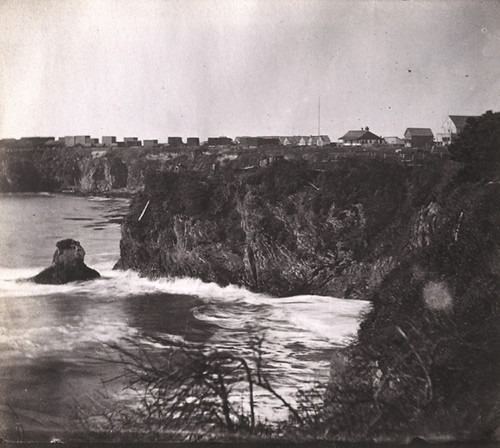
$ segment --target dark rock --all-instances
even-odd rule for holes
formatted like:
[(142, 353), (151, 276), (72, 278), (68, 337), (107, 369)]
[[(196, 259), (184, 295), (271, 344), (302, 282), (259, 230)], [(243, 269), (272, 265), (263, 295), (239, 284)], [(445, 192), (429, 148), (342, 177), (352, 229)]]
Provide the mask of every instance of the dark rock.
[(69, 282), (90, 280), (100, 277), (100, 274), (95, 270), (88, 267), (84, 262), (85, 252), (79, 242), (72, 239), (60, 240), (56, 245), (57, 249), (54, 254), (52, 265), (31, 279), (36, 283), (45, 284), (64, 284)]
[[(366, 299), (394, 268), (408, 247), (408, 228), (412, 228), (417, 210), (402, 194), (411, 174), (402, 166), (388, 163), (346, 162), (333, 168), (331, 172), (319, 173), (306, 164), (283, 161), (264, 169), (238, 172), (222, 169), (210, 176), (191, 171), (158, 173), (149, 176), (144, 191), (133, 199), (129, 213), (122, 223), (121, 256), (115, 269), (133, 269), (148, 277), (195, 277), (207, 282), (215, 282), (221, 285), (239, 284), (253, 291), (279, 296), (313, 294)], [(428, 211), (426, 217), (436, 215)]]

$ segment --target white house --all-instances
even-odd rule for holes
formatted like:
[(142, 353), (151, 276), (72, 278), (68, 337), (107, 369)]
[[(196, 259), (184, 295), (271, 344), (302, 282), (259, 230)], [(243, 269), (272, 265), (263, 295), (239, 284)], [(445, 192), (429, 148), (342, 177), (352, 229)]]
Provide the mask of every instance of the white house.
[(442, 132), (437, 134), (436, 141), (440, 144), (444, 145), (448, 145), (452, 143), (455, 138), (462, 132), (466, 125), (468, 120), (471, 119), (478, 118), (478, 116), (451, 115), (450, 115), (442, 125)]

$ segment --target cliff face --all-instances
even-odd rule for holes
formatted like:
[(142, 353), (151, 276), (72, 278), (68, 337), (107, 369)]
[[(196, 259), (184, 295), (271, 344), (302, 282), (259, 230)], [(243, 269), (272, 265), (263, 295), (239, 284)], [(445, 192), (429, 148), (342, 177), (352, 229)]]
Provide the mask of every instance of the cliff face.
[(241, 284), (253, 290), (280, 296), (307, 293), (354, 297), (366, 297), (398, 263), (407, 251), (429, 238), (439, 214), (439, 206), (423, 195), (420, 199), (408, 186), (414, 182), (429, 184), (440, 182), (436, 166), (429, 172), (411, 173), (404, 166), (374, 161), (351, 161), (330, 172), (315, 171), (302, 164), (282, 161), (267, 168), (248, 173), (223, 172), (209, 176), (189, 172), (157, 174), (149, 179), (143, 192), (134, 199), (130, 212), (122, 227), (121, 258), (118, 267), (135, 269), (148, 276), (192, 276), (222, 284)]
[(500, 266), (500, 214), (498, 205), (500, 194), (500, 114), (487, 113), (469, 125), (450, 151), (454, 159), (461, 163), (459, 170), (445, 166), (441, 173), (442, 179), (429, 190), (431, 201), (421, 207), (408, 228), (412, 235), (405, 255), (371, 295), (372, 309), (362, 322), (357, 341), (341, 353), (332, 371), (325, 407), (325, 430), (333, 437), (350, 440), (382, 440), (386, 439), (409, 440), (415, 437), (438, 441), (447, 440), (488, 440), (500, 438), (500, 414), (498, 405), (500, 394), (500, 320), (499, 286)]
[[(181, 164), (193, 163), (193, 151), (184, 150), (182, 155), (172, 150), (168, 152), (158, 148), (105, 148), (53, 147), (43, 148), (17, 148), (9, 150), (0, 148), (0, 192), (28, 192), (47, 191), (51, 192), (72, 191), (79, 193), (105, 194), (112, 192), (136, 192), (144, 187), (144, 180), (150, 170), (173, 170)], [(196, 169), (206, 169), (201, 160)]]
[(331, 380), (326, 402), (328, 429), (331, 435), (345, 439), (388, 439), (411, 440), (414, 436), (434, 440), (488, 439), (500, 437), (498, 408), (500, 369), (500, 325), (498, 300), (500, 255), (498, 224), (500, 220), (497, 204), (500, 191), (499, 182), (482, 181), (450, 186), (447, 191), (420, 211), (411, 227), (412, 247), (380, 284), (371, 298), (373, 308), (362, 323), (357, 342), (343, 352), (340, 369), (332, 369)]
[[(277, 296), (310, 293), (372, 300), (373, 307), (362, 323), (357, 340), (334, 359), (324, 408), (318, 419), (317, 435), (338, 440), (387, 440), (408, 441), (417, 436), (432, 440), (499, 438), (500, 323), (498, 298), (500, 263), (498, 146), (500, 142), (500, 113), (489, 128), (480, 130), (472, 137), (463, 158), (458, 148), (456, 161), (443, 161), (411, 168), (375, 160), (347, 159), (328, 171), (313, 170), (300, 163), (278, 162), (267, 168), (238, 172), (225, 170), (209, 175), (190, 172), (157, 174), (148, 178), (144, 191), (136, 196), (122, 228), (121, 259), (117, 267), (134, 269), (148, 276), (192, 276), (222, 284), (232, 283)], [(480, 140), (486, 138), (484, 158)]]
[(21, 191), (57, 191), (70, 190), (83, 193), (98, 193), (127, 188), (137, 182), (129, 173), (137, 162), (122, 156), (110, 153), (101, 158), (99, 153), (87, 148), (37, 148), (33, 149), (20, 149), (2, 153), (0, 157), (0, 191), (10, 192)]

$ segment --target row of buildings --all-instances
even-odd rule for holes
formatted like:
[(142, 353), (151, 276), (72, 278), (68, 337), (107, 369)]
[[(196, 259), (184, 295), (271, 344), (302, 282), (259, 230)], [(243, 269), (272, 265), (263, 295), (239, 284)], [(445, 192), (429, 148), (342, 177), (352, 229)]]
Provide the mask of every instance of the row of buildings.
[(450, 115), (443, 124), (441, 133), (434, 134), (430, 128), (407, 128), (404, 133), (404, 138), (400, 138), (395, 136), (387, 137), (381, 137), (375, 134), (367, 127), (357, 130), (350, 130), (339, 139), (345, 146), (371, 146), (383, 144), (416, 148), (423, 148), (430, 147), (434, 145), (441, 146), (445, 146), (451, 144), (456, 137), (463, 131), (469, 119), (478, 118), (477, 116)]
[(54, 137), (25, 137), (18, 139), (0, 139), (0, 147), (13, 148), (25, 148), (54, 147), (86, 147), (90, 148), (97, 147), (105, 147), (109, 148), (116, 147), (154, 147), (167, 145), (172, 146), (179, 146), (183, 145), (194, 146), (200, 146), (200, 139), (196, 137), (187, 138), (185, 144), (181, 137), (168, 137), (168, 143), (161, 143), (156, 139), (151, 139), (139, 140), (138, 137), (125, 137), (122, 141), (118, 141), (116, 136), (103, 136), (100, 142), (98, 138), (93, 138), (89, 135), (77, 135), (75, 136), (65, 136), (57, 139)]
[[(161, 143), (156, 139), (149, 139), (141, 140), (137, 137), (124, 137), (123, 141), (118, 141), (116, 136), (102, 136), (101, 144), (97, 138), (92, 138), (88, 135), (83, 136), (65, 136), (57, 141), (63, 141), (64, 146), (69, 147), (79, 146), (88, 147), (101, 145), (107, 147), (136, 147), (140, 146), (149, 147), (162, 146), (166, 144), (170, 146), (185, 145), (181, 137), (168, 137), (168, 143)], [(196, 137), (188, 137), (186, 143), (189, 146), (200, 146), (200, 140)]]
[[(18, 140), (14, 139), (6, 139), (0, 140), (0, 145), (5, 147), (34, 147), (53, 146), (76, 147), (104, 147), (108, 148), (117, 147), (159, 147), (167, 145), (171, 147), (181, 146), (185, 145), (195, 147), (200, 146), (200, 139), (196, 137), (188, 137), (184, 143), (182, 137), (168, 137), (167, 143), (160, 143), (157, 139), (141, 140), (137, 137), (125, 137), (122, 141), (118, 141), (116, 136), (103, 136), (100, 142), (98, 138), (93, 138), (89, 135), (79, 135), (75, 136), (67, 136), (56, 139), (55, 137), (26, 137)], [(321, 147), (332, 143), (327, 135), (321, 135), (319, 136), (268, 136), (254, 137), (246, 136), (236, 137), (234, 140), (228, 137), (211, 137), (201, 144), (208, 147), (235, 145), (248, 148), (264, 146), (319, 146)]]
[(368, 127), (360, 130), (351, 130), (339, 139), (344, 146), (368, 146), (387, 145), (399, 147), (406, 146), (404, 147), (423, 148), (434, 146), (434, 134), (430, 128), (407, 128), (404, 134), (404, 138), (396, 137), (398, 136), (381, 137), (370, 131)]
[(319, 146), (319, 147), (331, 144), (330, 138), (326, 135), (320, 135), (318, 136), (265, 136), (257, 137), (241, 136), (235, 138), (234, 143), (243, 147), (274, 146), (280, 145), (283, 146)]
[[(462, 132), (470, 118), (478, 118), (474, 116), (467, 116), (449, 115), (442, 127), (442, 132), (435, 136), (430, 128), (407, 128), (402, 139), (396, 136), (384, 137), (378, 136), (367, 127), (356, 130), (351, 130), (339, 138), (339, 144), (346, 146), (371, 146), (386, 145), (398, 147), (428, 148), (434, 145), (443, 146), (449, 145)], [(139, 140), (138, 137), (125, 137), (122, 141), (118, 141), (116, 136), (103, 136), (101, 141), (88, 135), (79, 135), (61, 137), (56, 140), (54, 137), (27, 137), (19, 139), (6, 139), (0, 140), (0, 147), (14, 148), (18, 147), (29, 148), (48, 146), (81, 147), (102, 147), (106, 148), (119, 147), (157, 147), (167, 145), (173, 147), (186, 145), (193, 147), (200, 146), (200, 139), (196, 137), (188, 137), (185, 143), (181, 137), (168, 137), (167, 143), (161, 143), (156, 139)], [(333, 144), (327, 135), (319, 135), (317, 136), (243, 136), (237, 137), (233, 140), (228, 137), (211, 137), (201, 144), (211, 147), (233, 145), (248, 148), (264, 146), (307, 146), (322, 147)]]

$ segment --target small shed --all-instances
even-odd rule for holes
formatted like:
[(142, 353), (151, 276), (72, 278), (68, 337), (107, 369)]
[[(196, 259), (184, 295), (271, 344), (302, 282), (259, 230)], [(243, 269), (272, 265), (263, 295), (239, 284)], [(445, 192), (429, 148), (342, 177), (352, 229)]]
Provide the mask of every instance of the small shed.
[(71, 147), (75, 146), (75, 136), (65, 136), (64, 139), (64, 145), (67, 147)]
[(79, 136), (75, 136), (75, 145), (87, 146), (91, 146), (91, 142), (90, 139), (91, 139), (90, 135), (77, 135)]
[(222, 136), (223, 137), (209, 137), (206, 143), (210, 146), (221, 146), (228, 145), (232, 143), (232, 139), (231, 138)]
[(153, 147), (158, 146), (158, 140), (156, 139), (145, 139), (143, 142), (143, 146), (146, 147)]
[(182, 138), (183, 137), (168, 137), (168, 145), (171, 146), (180, 146), (184, 144)]
[(200, 146), (200, 139), (197, 137), (188, 137), (187, 140), (187, 145), (190, 146)]
[(404, 145), (404, 140), (396, 136), (387, 136), (389, 137), (384, 137), (384, 141), (387, 145), (396, 146), (400, 146)]
[(249, 148), (250, 147), (256, 147), (258, 144), (258, 137), (246, 136), (237, 136), (234, 141), (240, 146)]
[(127, 146), (131, 147), (132, 146), (142, 146), (142, 141), (138, 140), (138, 137), (124, 137), (124, 145)]
[(116, 136), (103, 136), (102, 139), (102, 144), (105, 146), (117, 146), (117, 141)]

